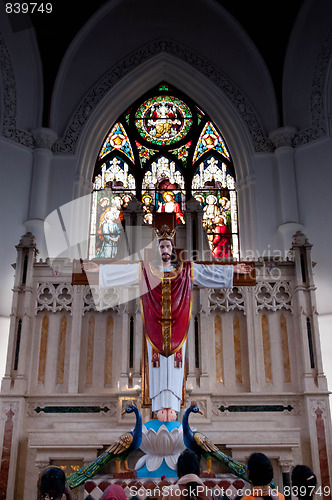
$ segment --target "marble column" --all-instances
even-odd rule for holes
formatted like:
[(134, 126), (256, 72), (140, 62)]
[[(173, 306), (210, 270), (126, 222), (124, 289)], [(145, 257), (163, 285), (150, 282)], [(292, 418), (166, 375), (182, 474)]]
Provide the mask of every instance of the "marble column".
[(69, 365), (68, 384), (68, 394), (77, 394), (79, 390), (80, 358), (81, 354), (82, 319), (82, 311), (84, 287), (78, 285), (74, 285), (73, 288), (72, 317), (72, 325), (69, 337), (69, 357), (70, 361)]
[(321, 480), (321, 484), (323, 491), (329, 491), (330, 493), (329, 495), (325, 495), (326, 500), (328, 497), (331, 499), (331, 486), (329, 472), (329, 460), (331, 460), (331, 456), (329, 456), (328, 451), (326, 436), (326, 427), (325, 420), (327, 415), (326, 408), (322, 405), (323, 407), (323, 411), (319, 405), (315, 411), (316, 422), (315, 420), (316, 429), (318, 452), (319, 465)]
[(323, 372), (322, 359), (319, 335), (319, 330), (315, 292), (315, 287), (312, 274), (311, 249), (312, 245), (309, 243), (307, 238), (302, 232), (298, 231), (293, 237), (293, 243), (291, 249), (295, 262), (296, 282), (295, 296), (297, 303), (297, 308), (299, 316), (299, 323), (301, 326), (301, 342), (303, 365), (303, 377), (304, 389), (307, 391), (315, 390), (317, 385), (323, 390), (327, 390), (327, 383), (326, 378)]
[(275, 156), (277, 163), (277, 169), (279, 185), (280, 213), (280, 223), (278, 228), (282, 236), (284, 247), (288, 249), (291, 238), (295, 231), (304, 229), (300, 221), (300, 216), (297, 192), (298, 188), (297, 184), (296, 175), (294, 153), (294, 149), (292, 145), (292, 141), (296, 132), (296, 127), (283, 127), (275, 130), (268, 135), (275, 147)]
[[(283, 488), (288, 487), (290, 488), (291, 484), (291, 473), (293, 462), (290, 460), (279, 459), (279, 463), (281, 470), (282, 474)], [(287, 500), (291, 500), (291, 494), (286, 495), (285, 493), (285, 499)], [(286, 488), (287, 492), (288, 488)]]
[(35, 149), (33, 155), (32, 180), (31, 181), (29, 207), (27, 220), (24, 223), (28, 231), (32, 232), (36, 238), (41, 258), (47, 257), (47, 252), (44, 231), (44, 221), (47, 214), (50, 183), (51, 163), (53, 156), (52, 147), (57, 138), (57, 134), (53, 130), (45, 128), (40, 128), (32, 131), (35, 144)]

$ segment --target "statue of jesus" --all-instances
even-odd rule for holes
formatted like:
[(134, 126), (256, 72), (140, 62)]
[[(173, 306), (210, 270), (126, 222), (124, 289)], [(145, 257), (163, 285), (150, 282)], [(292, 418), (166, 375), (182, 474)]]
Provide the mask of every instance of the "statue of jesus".
[(152, 401), (152, 410), (160, 421), (175, 421), (179, 412), (182, 396), (185, 348), (190, 319), (193, 285), (211, 288), (232, 288), (234, 274), (248, 274), (252, 268), (249, 264), (238, 263), (233, 265), (203, 264), (192, 262), (177, 262), (173, 236), (175, 232), (170, 230), (168, 226), (164, 226), (158, 231), (157, 258), (155, 262), (123, 264), (110, 264), (100, 265), (90, 262), (83, 263), (85, 272), (99, 272), (99, 287), (104, 288), (119, 286), (133, 286), (139, 284), (142, 310), (144, 333), (148, 341), (148, 348), (150, 397)]

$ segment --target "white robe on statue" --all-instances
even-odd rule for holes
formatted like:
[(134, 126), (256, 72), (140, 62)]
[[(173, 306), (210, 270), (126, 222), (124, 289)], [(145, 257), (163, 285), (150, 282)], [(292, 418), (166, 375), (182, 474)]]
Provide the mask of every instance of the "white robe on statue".
[[(182, 396), (182, 387), (184, 371), (184, 362), (181, 368), (174, 367), (174, 355), (167, 357), (160, 355), (160, 367), (153, 367), (151, 361), (151, 344), (147, 342), (148, 349), (150, 397), (152, 401), (152, 411), (156, 412), (160, 409), (165, 408), (170, 408), (179, 413)], [(233, 265), (195, 264), (193, 264), (194, 275), (193, 284), (200, 287), (215, 288), (231, 288), (233, 285)], [(99, 279), (99, 284), (100, 288), (116, 287), (121, 286), (135, 286), (139, 284), (139, 263), (133, 263), (131, 264), (108, 264), (100, 266)], [(185, 357), (186, 342), (182, 345), (183, 353), (183, 360)], [(173, 270), (172, 266), (169, 271)]]

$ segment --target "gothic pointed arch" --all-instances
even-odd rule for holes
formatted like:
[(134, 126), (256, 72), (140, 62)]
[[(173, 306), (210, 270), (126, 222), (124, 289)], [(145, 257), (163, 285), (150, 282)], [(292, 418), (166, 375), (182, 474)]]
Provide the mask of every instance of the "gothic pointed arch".
[(185, 64), (205, 78), (210, 80), (218, 88), (223, 92), (241, 118), (250, 138), (254, 150), (258, 152), (273, 150), (273, 144), (267, 136), (259, 115), (242, 91), (217, 67), (194, 52), (173, 41), (163, 39), (154, 41), (139, 48), (114, 66), (84, 95), (67, 125), (62, 137), (58, 139), (54, 147), (54, 151), (74, 154), (82, 130), (93, 112), (116, 84), (122, 79), (133, 73), (142, 65), (152, 63), (155, 71), (155, 58), (161, 55), (164, 59), (168, 56), (177, 60), (180, 65)]
[(194, 196), (199, 201), (202, 212), (203, 228), (207, 235), (213, 255), (217, 258), (239, 258), (239, 240), (237, 200), (235, 171), (230, 151), (222, 134), (207, 114), (191, 99), (176, 88), (166, 82), (161, 82), (137, 100), (110, 126), (100, 148), (95, 167), (93, 179), (93, 196), (90, 235), (90, 258), (116, 258), (124, 219), (124, 213), (131, 199), (136, 198), (143, 203), (143, 224), (152, 226), (154, 222), (155, 214), (159, 212), (174, 212), (176, 224), (185, 224), (186, 200)]

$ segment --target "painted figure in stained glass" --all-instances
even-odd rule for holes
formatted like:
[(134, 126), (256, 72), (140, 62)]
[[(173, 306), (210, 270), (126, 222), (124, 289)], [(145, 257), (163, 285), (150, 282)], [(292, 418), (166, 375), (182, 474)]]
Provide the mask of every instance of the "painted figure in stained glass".
[[(143, 191), (142, 202), (143, 200), (143, 211), (158, 212), (175, 212), (177, 221), (184, 221), (183, 216), (183, 201), (184, 179), (182, 174), (175, 163), (166, 157), (162, 156), (151, 164), (150, 168), (145, 173), (142, 185)], [(148, 216), (145, 221), (143, 216), (144, 223), (150, 223), (152, 217)], [(151, 196), (151, 202), (148, 197), (144, 199), (146, 195)], [(153, 210), (151, 210), (150, 205), (152, 205)], [(166, 197), (164, 195), (168, 193)]]
[(114, 216), (114, 221), (115, 219), (117, 223), (121, 222), (124, 219), (122, 207), (122, 199), (120, 195), (116, 195), (112, 198), (111, 203), (111, 208), (113, 212)]
[(98, 253), (101, 249), (102, 244), (103, 240), (102, 231), (102, 226), (105, 221), (105, 216), (107, 212), (111, 209), (110, 199), (108, 197), (104, 196), (99, 199), (99, 201), (97, 207), (97, 233), (96, 246), (96, 250)]
[(222, 215), (218, 215), (214, 220), (215, 227), (214, 228), (214, 237), (211, 243), (213, 250), (212, 249), (213, 256), (217, 258), (222, 257), (232, 257), (231, 244), (231, 234), (229, 229), (226, 224), (226, 217)]
[(110, 200), (108, 197), (104, 196), (99, 199), (97, 210), (97, 216), (99, 223), (98, 222), (98, 227), (100, 227), (104, 220), (104, 217), (106, 213), (110, 208)]
[(188, 132), (192, 124), (192, 116), (190, 110), (186, 104), (181, 100), (171, 96), (159, 96), (145, 101), (138, 109), (135, 116), (135, 123), (139, 133), (146, 140), (153, 143), (161, 145), (174, 143), (182, 139)]
[(224, 214), (226, 211), (226, 204), (228, 201), (228, 199), (224, 196), (222, 197), (221, 197), (219, 201), (220, 205), (221, 214)]
[(104, 240), (104, 236), (103, 225), (105, 223), (107, 214), (112, 210), (112, 218), (118, 225), (123, 220), (122, 207), (121, 208), (122, 202), (121, 197), (117, 195), (113, 197), (110, 193), (109, 197), (104, 196), (100, 198), (98, 203), (97, 210), (97, 231), (96, 252), (100, 254), (101, 252), (102, 244)]
[(126, 194), (122, 197), (122, 210), (124, 210), (128, 207), (128, 203), (132, 200), (132, 197), (130, 195)]
[(175, 194), (171, 191), (167, 191), (162, 195), (163, 201), (162, 205), (159, 207), (158, 212), (167, 213), (175, 213), (176, 218), (176, 222), (178, 223), (181, 221), (184, 225), (185, 221), (181, 210), (180, 205), (175, 199)]
[(152, 224), (153, 220), (153, 215), (155, 211), (155, 207), (153, 203), (153, 199), (151, 195), (147, 193), (146, 193), (142, 195), (143, 209), (143, 223), (146, 224)]
[(107, 211), (104, 217), (104, 221), (101, 226), (102, 234), (103, 239), (100, 251), (97, 252), (96, 256), (100, 258), (115, 258), (117, 254), (118, 246), (121, 230), (117, 222), (115, 221), (119, 220), (119, 211), (115, 207), (111, 207), (109, 211)]
[(200, 204), (201, 209), (203, 210), (204, 206), (204, 197), (201, 195), (196, 195), (194, 196), (195, 198)]
[(214, 219), (220, 214), (220, 210), (218, 206), (217, 198), (214, 194), (209, 194), (206, 198), (206, 204), (203, 209), (204, 214), (203, 215), (203, 227), (210, 233), (212, 232), (214, 225)]
[(169, 106), (162, 103), (160, 106), (151, 106), (151, 119), (148, 120), (147, 128), (150, 135), (161, 139), (176, 135), (178, 131), (181, 124), (181, 120), (176, 119), (176, 110), (175, 106)]
[[(232, 247), (232, 253), (234, 258), (238, 258), (239, 254), (238, 249), (237, 205), (236, 198), (235, 182), (234, 178), (230, 173), (228, 164), (215, 156), (204, 157), (204, 159), (197, 168), (192, 180), (192, 186), (193, 194), (198, 201), (202, 204), (201, 198), (203, 198), (203, 226), (207, 233), (208, 240), (212, 251), (215, 249), (212, 243), (216, 235), (220, 230), (217, 226), (215, 221), (217, 216), (223, 215), (225, 219), (225, 223), (230, 233), (230, 240)], [(215, 253), (220, 251), (216, 248)], [(207, 150), (205, 142), (204, 148)]]
[(231, 225), (232, 227), (231, 220), (231, 201), (226, 197), (221, 197), (219, 202), (221, 207), (221, 216), (222, 214), (225, 218), (225, 222), (230, 231), (231, 231)]
[(152, 225), (153, 223), (153, 214), (148, 212), (149, 213), (144, 214), (143, 217), (143, 223), (146, 225)]

